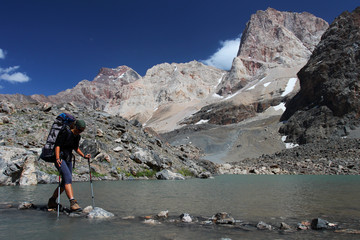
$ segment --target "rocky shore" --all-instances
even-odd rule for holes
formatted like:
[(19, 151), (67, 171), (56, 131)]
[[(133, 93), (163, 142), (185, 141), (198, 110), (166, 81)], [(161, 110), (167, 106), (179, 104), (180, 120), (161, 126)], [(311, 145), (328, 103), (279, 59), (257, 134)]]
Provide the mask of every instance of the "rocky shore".
[[(215, 171), (215, 164), (201, 159), (201, 150), (191, 145), (171, 146), (162, 140), (150, 129), (143, 128), (139, 121), (128, 121), (118, 116), (113, 116), (101, 111), (95, 111), (85, 107), (78, 107), (73, 103), (57, 105), (35, 103), (23, 105), (16, 105), (12, 103), (2, 101), (0, 105), (0, 168), (0, 185), (32, 185), (40, 183), (53, 183), (57, 181), (58, 174), (53, 164), (38, 159), (54, 119), (62, 112), (69, 112), (79, 119), (84, 119), (87, 124), (87, 128), (82, 135), (80, 146), (84, 153), (90, 153), (92, 157), (91, 162), (91, 172), (94, 180), (156, 179), (184, 179), (188, 177), (198, 177), (203, 178), (210, 177)], [(73, 181), (89, 181), (89, 169), (88, 162), (76, 155), (76, 162), (73, 174)]]
[(336, 138), (338, 139), (319, 140), (312, 143), (303, 145), (290, 149), (286, 149), (271, 155), (264, 155), (258, 158), (248, 158), (238, 162), (234, 162), (226, 164), (218, 165), (218, 170), (220, 174), (308, 174), (319, 175), (323, 174), (330, 175), (356, 175), (360, 174), (360, 168), (359, 164), (360, 160), (360, 139), (352, 138)]

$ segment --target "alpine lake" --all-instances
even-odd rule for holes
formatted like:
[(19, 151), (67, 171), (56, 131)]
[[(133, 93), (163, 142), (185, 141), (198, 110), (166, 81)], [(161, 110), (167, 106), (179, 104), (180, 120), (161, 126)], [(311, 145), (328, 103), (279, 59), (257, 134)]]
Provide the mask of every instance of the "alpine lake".
[[(62, 213), (58, 219), (56, 212), (49, 212), (41, 210), (19, 210), (15, 208), (0, 208), (0, 239), (85, 239), (89, 240), (110, 239), (248, 239), (360, 239), (360, 234), (338, 233), (333, 230), (297, 230), (297, 224), (317, 218), (321, 218), (338, 225), (338, 229), (353, 229), (360, 230), (360, 176), (292, 175), (222, 175), (209, 179), (194, 179), (171, 181), (149, 180), (113, 181), (93, 181), (95, 205), (115, 214), (114, 218), (103, 220), (97, 220), (80, 217), (70, 217)], [(52, 192), (58, 186), (55, 184), (32, 186), (8, 186), (0, 187), (0, 204), (17, 203), (28, 201), (38, 205), (45, 205)], [(92, 204), (90, 182), (75, 182), (73, 185), (76, 198), (82, 208)], [(236, 220), (236, 224), (214, 224), (205, 220), (220, 212), (226, 212)], [(146, 216), (152, 216), (168, 209), (168, 219), (150, 224), (145, 222)], [(273, 230), (260, 230), (255, 227), (260, 220), (275, 227)], [(182, 213), (188, 213), (195, 221), (187, 223), (179, 221)], [(283, 221), (292, 227), (293, 231), (283, 231), (278, 228)], [(60, 202), (67, 207), (69, 202), (63, 193)]]

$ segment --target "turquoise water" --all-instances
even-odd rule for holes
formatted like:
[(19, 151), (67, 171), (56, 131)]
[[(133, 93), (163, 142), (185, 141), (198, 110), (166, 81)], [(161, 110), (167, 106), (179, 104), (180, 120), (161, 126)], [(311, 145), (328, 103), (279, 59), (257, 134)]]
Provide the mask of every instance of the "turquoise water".
[[(55, 213), (32, 210), (0, 209), (0, 239), (82, 239), (220, 239), (224, 238), (237, 239), (308, 239), (312, 238), (329, 239), (356, 239), (360, 236), (335, 233), (331, 231), (297, 231), (285, 234), (278, 231), (263, 231), (252, 229), (243, 229), (226, 226), (208, 226), (199, 224), (169, 223), (164, 223), (157, 225), (150, 225), (143, 223), (143, 216), (154, 215), (163, 210), (168, 210), (170, 218), (176, 218), (183, 213), (188, 213), (192, 216), (208, 218), (219, 212), (226, 212), (230, 214), (236, 219), (255, 224), (261, 220), (278, 228), (281, 222), (285, 222), (293, 226), (302, 221), (319, 217), (338, 224), (342, 228), (360, 229), (360, 207), (359, 203), (360, 195), (360, 176), (265, 176), (243, 175), (224, 175), (209, 179), (193, 179), (182, 181), (160, 181), (156, 180), (142, 181), (104, 181), (94, 182), (95, 205), (115, 214), (115, 218), (110, 220), (102, 221), (79, 218), (70, 218), (62, 214), (58, 220)], [(38, 205), (45, 205), (50, 195), (57, 186), (52, 184), (23, 187), (18, 186), (10, 187), (0, 187), (0, 203), (30, 201)], [(73, 183), (75, 195), (82, 207), (91, 205), (91, 197), (90, 186), (89, 182)], [(66, 207), (68, 203), (63, 194), (61, 201)], [(136, 216), (131, 220), (122, 220), (128, 216)]]

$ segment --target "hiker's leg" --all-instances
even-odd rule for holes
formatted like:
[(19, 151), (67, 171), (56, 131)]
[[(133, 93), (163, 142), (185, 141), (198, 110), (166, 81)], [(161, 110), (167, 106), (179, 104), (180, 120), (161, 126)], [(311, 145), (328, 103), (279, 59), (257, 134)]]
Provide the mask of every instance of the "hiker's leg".
[[(54, 191), (54, 192), (52, 196), (53, 198), (57, 198), (58, 196), (58, 186)], [(66, 189), (64, 187), (60, 187), (60, 194), (62, 194), (62, 192)]]
[(66, 194), (67, 195), (69, 199), (73, 199), (74, 197), (72, 185), (72, 162), (70, 161), (63, 161), (64, 165), (63, 167), (62, 165), (63, 175), (64, 176), (63, 179), (65, 181), (63, 181)]
[(65, 190), (66, 194), (69, 199), (74, 199), (73, 188), (72, 189), (72, 185), (71, 183), (69, 184), (65, 184)]
[[(61, 166), (60, 168), (58, 167), (56, 161), (54, 164), (57, 169), (58, 170), (60, 175), (61, 175), (62, 181), (60, 185), (61, 186), (60, 189), (60, 193), (61, 195), (64, 190), (65, 190), (64, 185), (64, 177), (63, 172)], [(52, 197), (53, 198), (55, 198), (55, 200), (58, 196), (58, 186), (54, 191)]]
[[(71, 199), (73, 198), (72, 178), (72, 165), (71, 161), (67, 161), (63, 160), (60, 168), (59, 168), (62, 178), (61, 187), (60, 189), (61, 193), (65, 190), (67, 196)], [(57, 197), (58, 193), (57, 192), (58, 190), (56, 189), (53, 195)]]

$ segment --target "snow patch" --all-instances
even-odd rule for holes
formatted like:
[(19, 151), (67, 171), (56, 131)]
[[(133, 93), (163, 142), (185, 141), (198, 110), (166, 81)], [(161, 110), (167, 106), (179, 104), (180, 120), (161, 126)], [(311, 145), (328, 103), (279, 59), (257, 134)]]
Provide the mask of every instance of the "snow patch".
[(195, 125), (204, 124), (209, 122), (209, 120), (200, 120), (199, 122), (195, 123)]
[(283, 92), (281, 96), (283, 97), (287, 95), (293, 91), (295, 87), (296, 83), (298, 79), (296, 78), (290, 78), (288, 82), (284, 92)]
[(213, 97), (218, 98), (224, 98), (224, 97), (215, 93), (214, 92)]
[(268, 83), (263, 84), (265, 88), (269, 86), (271, 83), (272, 82), (268, 82)]
[(287, 136), (282, 136), (281, 140), (286, 144), (285, 145), (286, 149), (289, 149), (294, 148), (300, 146), (298, 144), (290, 143), (285, 143), (286, 140)]
[(275, 111), (279, 111), (280, 110), (285, 111), (286, 110), (285, 103), (282, 102), (278, 105), (273, 107)]
[(216, 89), (221, 83), (225, 74), (224, 72), (221, 77), (218, 79), (218, 83), (217, 84), (214, 88)]

